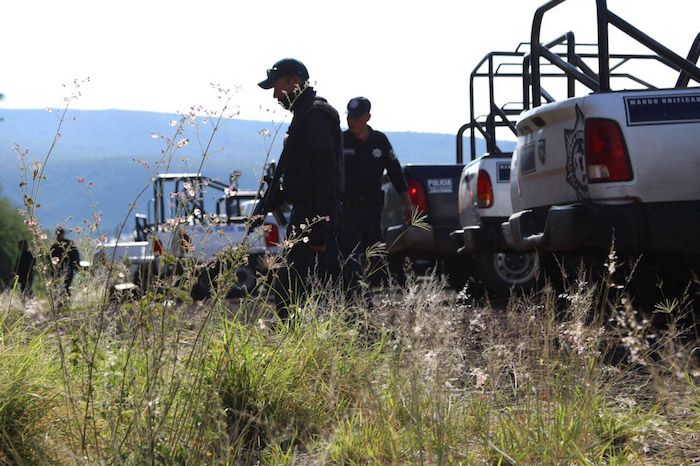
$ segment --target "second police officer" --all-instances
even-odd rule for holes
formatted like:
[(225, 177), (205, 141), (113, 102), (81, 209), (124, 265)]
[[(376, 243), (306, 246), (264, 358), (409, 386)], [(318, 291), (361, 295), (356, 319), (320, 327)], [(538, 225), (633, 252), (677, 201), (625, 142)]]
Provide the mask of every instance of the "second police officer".
[[(366, 255), (367, 249), (382, 240), (381, 218), (384, 201), (384, 193), (381, 187), (384, 170), (404, 202), (404, 217), (408, 222), (412, 217), (413, 206), (408, 191), (408, 187), (399, 161), (387, 137), (381, 132), (373, 129), (369, 126), (371, 103), (366, 97), (355, 97), (347, 104), (347, 117), (348, 129), (343, 134), (345, 166), (345, 199), (343, 205), (343, 227), (340, 234), (342, 252), (345, 257), (344, 278), (351, 293), (358, 293), (361, 279), (373, 278), (367, 276), (368, 268), (370, 274), (377, 272), (375, 264), (367, 264)], [(361, 292), (367, 301), (369, 295)]]

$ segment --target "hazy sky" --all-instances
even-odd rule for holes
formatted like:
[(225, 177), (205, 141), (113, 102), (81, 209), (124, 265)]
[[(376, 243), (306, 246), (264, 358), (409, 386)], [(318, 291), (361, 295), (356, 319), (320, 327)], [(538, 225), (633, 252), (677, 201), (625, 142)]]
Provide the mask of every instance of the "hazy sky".
[[(240, 119), (280, 120), (284, 113), (272, 100), (271, 93), (256, 86), (276, 59), (292, 56), (306, 63), (317, 91), (343, 112), (348, 99), (361, 94), (373, 102), (373, 126), (378, 129), (454, 133), (468, 118), (468, 75), (480, 58), (492, 50), (513, 50), (519, 42), (528, 41), (533, 13), (545, 0), (420, 1), (360, 0), (353, 1), (313, 0), (299, 2), (232, 0), (150, 0), (109, 2), (98, 0), (21, 0), (2, 4), (0, 93), (6, 94), (0, 108), (62, 107), (75, 79), (90, 79), (81, 88), (81, 96), (70, 106), (81, 109), (126, 109), (185, 113), (192, 105), (212, 110), (220, 109), (212, 83), (228, 89), (241, 88), (231, 101), (240, 109)], [(607, 0), (610, 9), (684, 57), (700, 27), (697, 21), (700, 4), (695, 0)], [(595, 0), (568, 0), (545, 19), (543, 38), (548, 40), (580, 25), (577, 41), (595, 41), (594, 29), (587, 26), (595, 12)]]

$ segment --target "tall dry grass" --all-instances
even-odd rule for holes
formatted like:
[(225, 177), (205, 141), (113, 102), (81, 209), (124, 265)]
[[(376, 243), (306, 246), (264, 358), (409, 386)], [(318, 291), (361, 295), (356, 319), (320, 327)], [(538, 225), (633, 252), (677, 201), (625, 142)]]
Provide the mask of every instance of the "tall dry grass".
[[(681, 295), (659, 303), (655, 311), (666, 318), (663, 326), (653, 325), (628, 292), (628, 279), (617, 269), (614, 254), (601, 270), (581, 269), (556, 288), (544, 281), (531, 293), (499, 301), (447, 289), (443, 276), (409, 276), (403, 288), (391, 282), (371, 293), (372, 308), (365, 299), (348, 298), (338, 285), (309, 281), (308, 292), (293, 303), (294, 317), (285, 324), (275, 320), (269, 285), (277, 268), (259, 279), (259, 287), (240, 298), (226, 298), (238, 266), (245, 262), (245, 246), (229, 253), (230, 266), (215, 280), (216, 288), (209, 300), (193, 301), (189, 292), (203, 269), (196, 261), (170, 257), (175, 274), (158, 277), (143, 293), (111, 295), (109, 290), (121, 268), (82, 270), (68, 299), (55, 290), (46, 258), (50, 240), (26, 208), (34, 238), (33, 249), (40, 258), (39, 281), (49, 284), (32, 300), (22, 300), (10, 290), (0, 295), (0, 462), (23, 464), (661, 464), (687, 464), (700, 461), (698, 438), (700, 415), (696, 339), (692, 333), (693, 296)], [(174, 157), (179, 146), (177, 122), (166, 155)], [(40, 169), (28, 172), (28, 184), (41, 182)], [(93, 243), (99, 224), (85, 232), (85, 244)], [(203, 138), (203, 164), (212, 139)], [(374, 248), (367, 256), (382, 255)], [(185, 116), (182, 125), (196, 116)]]
[(217, 464), (288, 463), (351, 464), (520, 463), (677, 464), (698, 461), (697, 432), (700, 420), (696, 340), (690, 337), (679, 308), (671, 310), (678, 317), (662, 328), (654, 327), (639, 314), (625, 294), (602, 303), (606, 285), (577, 278), (564, 293), (550, 287), (503, 302), (491, 302), (448, 290), (440, 276), (410, 277), (404, 288), (392, 286), (373, 292), (374, 308), (370, 313), (329, 285), (314, 287), (296, 307), (296, 317), (285, 326), (271, 319), (271, 301), (264, 291), (234, 300), (215, 297), (204, 302), (166, 301), (158, 294), (112, 303), (100, 313), (88, 296), (74, 297), (71, 306), (56, 314), (46, 302), (28, 301), (27, 310), (4, 294), (1, 357), (3, 404), (2, 451), (6, 458), (69, 464), (77, 458), (123, 464), (191, 462)]

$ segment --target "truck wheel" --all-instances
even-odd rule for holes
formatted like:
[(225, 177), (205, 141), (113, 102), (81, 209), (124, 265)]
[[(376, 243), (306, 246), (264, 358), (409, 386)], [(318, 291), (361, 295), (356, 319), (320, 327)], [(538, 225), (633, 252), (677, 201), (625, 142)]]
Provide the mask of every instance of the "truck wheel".
[(388, 255), (387, 257), (388, 267), (389, 273), (394, 281), (401, 287), (405, 286), (407, 279), (406, 272), (404, 268), (404, 262), (406, 258), (402, 255)]
[(207, 272), (205, 271), (198, 275), (196, 281), (192, 287), (190, 294), (193, 300), (197, 301), (201, 301), (206, 299), (211, 296), (211, 278)]
[(538, 267), (535, 253), (527, 253), (523, 254), (512, 252), (514, 253), (494, 253), (475, 256), (475, 263), (477, 278), (480, 279), (487, 291), (495, 295), (506, 297), (510, 295), (511, 288), (514, 288), (516, 292), (529, 291), (534, 285)]
[(149, 291), (153, 291), (158, 281), (158, 273), (157, 266), (155, 262), (145, 263), (139, 265), (138, 269), (134, 272), (133, 281), (140, 293), (144, 296)]
[(230, 297), (241, 297), (253, 291), (256, 285), (255, 271), (249, 267), (241, 266), (236, 269), (235, 275), (236, 279), (231, 288), (227, 296)]
[(444, 259), (443, 265), (448, 285), (458, 292), (463, 290), (469, 278), (470, 270), (469, 263), (470, 261), (468, 256), (451, 256)]

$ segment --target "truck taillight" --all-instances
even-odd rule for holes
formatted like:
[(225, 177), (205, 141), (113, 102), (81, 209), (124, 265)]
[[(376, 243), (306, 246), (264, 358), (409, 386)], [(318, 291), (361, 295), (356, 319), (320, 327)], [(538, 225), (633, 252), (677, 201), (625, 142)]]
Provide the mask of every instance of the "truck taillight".
[(164, 251), (161, 243), (158, 239), (154, 237), (153, 240), (153, 252), (157, 255), (162, 255)]
[(264, 223), (263, 227), (265, 244), (268, 247), (276, 247), (279, 243), (279, 233), (278, 226), (274, 224), (270, 223)]
[(407, 181), (408, 188), (408, 192), (411, 200), (416, 209), (421, 212), (426, 213), (427, 211), (427, 203), (423, 188), (419, 182), (414, 180)]
[(588, 177), (590, 183), (594, 183), (618, 181), (630, 181), (633, 177), (626, 148), (618, 125), (615, 121), (600, 119), (587, 119), (585, 129), (585, 153)]
[(493, 206), (493, 191), (491, 182), (489, 174), (484, 170), (479, 170), (477, 178), (477, 207), (482, 208), (489, 208)]

